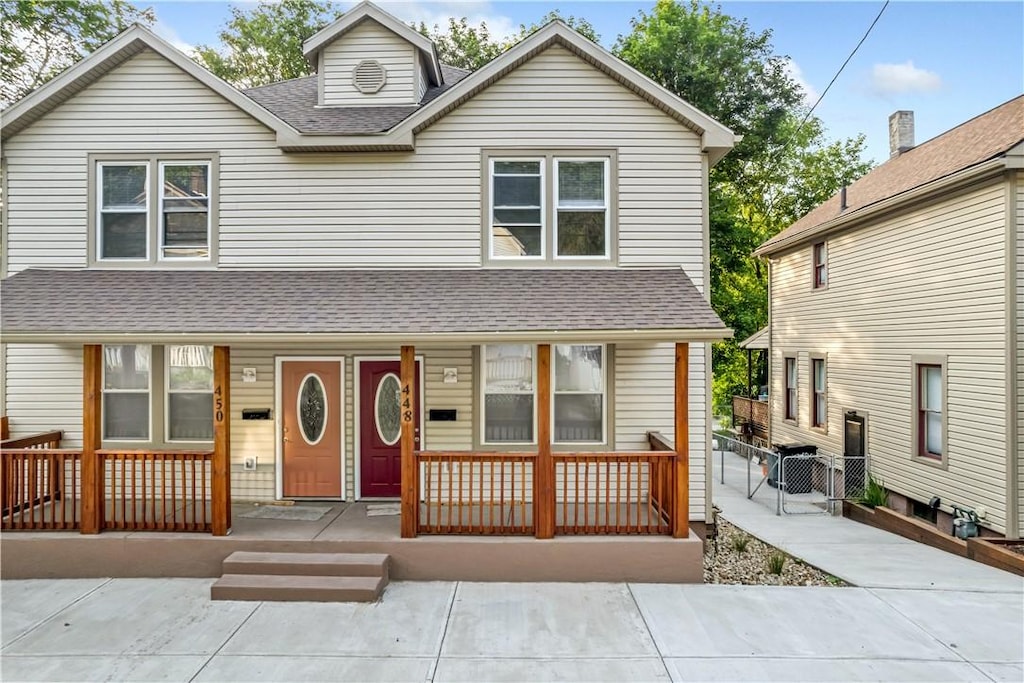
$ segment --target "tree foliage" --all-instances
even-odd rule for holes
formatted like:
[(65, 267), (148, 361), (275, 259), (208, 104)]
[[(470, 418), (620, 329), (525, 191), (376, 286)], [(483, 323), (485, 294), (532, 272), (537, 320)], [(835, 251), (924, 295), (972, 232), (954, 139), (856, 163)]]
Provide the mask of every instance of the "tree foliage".
[(1, 0), (0, 5), (0, 99), (5, 106), (19, 99), (87, 55), (134, 23), (152, 24), (155, 17), (152, 9), (141, 10), (123, 0), (92, 1), (84, 0)]
[(265, 0), (248, 9), (236, 6), (231, 8), (231, 18), (219, 33), (220, 47), (201, 45), (196, 48), (193, 58), (216, 75), (238, 88), (248, 88), (313, 74), (313, 69), (303, 55), (302, 44), (312, 35), (341, 16), (342, 12), (329, 0), (283, 0), (272, 2)]

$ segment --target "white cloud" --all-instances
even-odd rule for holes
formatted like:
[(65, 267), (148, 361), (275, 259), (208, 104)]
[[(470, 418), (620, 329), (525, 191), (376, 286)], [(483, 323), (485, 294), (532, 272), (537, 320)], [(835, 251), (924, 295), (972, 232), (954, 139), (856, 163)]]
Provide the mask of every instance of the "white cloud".
[(816, 102), (820, 95), (818, 92), (805, 78), (801, 68), (794, 60), (788, 57), (785, 61), (785, 69), (787, 73), (800, 87), (803, 91), (804, 95), (804, 102), (807, 106), (811, 106)]
[(443, 30), (447, 28), (450, 18), (459, 19), (466, 17), (469, 23), (475, 26), (485, 22), (492, 40), (499, 41), (518, 34), (518, 25), (508, 17), (494, 11), (491, 2), (480, 0), (450, 0), (446, 1), (406, 0), (394, 2), (378, 0), (378, 4), (385, 10), (406, 23), (424, 23), (431, 28), (436, 25)]
[(156, 34), (187, 55), (191, 55), (195, 46), (183, 40), (174, 28), (163, 22), (158, 18), (152, 29)]
[(869, 80), (869, 89), (876, 94), (883, 96), (916, 93), (926, 93), (938, 91), (943, 86), (942, 79), (937, 73), (916, 67), (910, 59), (906, 62), (899, 64), (878, 63), (873, 66)]

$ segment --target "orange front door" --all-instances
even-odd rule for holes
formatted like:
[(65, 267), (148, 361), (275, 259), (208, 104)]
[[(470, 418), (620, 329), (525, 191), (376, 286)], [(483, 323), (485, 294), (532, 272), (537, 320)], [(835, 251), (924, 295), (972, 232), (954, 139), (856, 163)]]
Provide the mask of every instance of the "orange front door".
[(283, 496), (288, 497), (342, 498), (342, 466), (341, 455), (343, 412), (341, 408), (342, 366), (340, 361), (283, 361), (281, 370), (282, 412)]

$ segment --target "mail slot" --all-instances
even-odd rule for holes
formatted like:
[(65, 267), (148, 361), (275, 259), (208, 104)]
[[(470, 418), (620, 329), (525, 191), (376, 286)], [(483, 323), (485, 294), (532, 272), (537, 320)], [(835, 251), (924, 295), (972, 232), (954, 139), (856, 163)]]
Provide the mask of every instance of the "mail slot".
[(430, 409), (428, 412), (428, 417), (429, 421), (457, 421), (457, 409)]
[(242, 409), (242, 420), (271, 420), (271, 409), (267, 408), (268, 409)]

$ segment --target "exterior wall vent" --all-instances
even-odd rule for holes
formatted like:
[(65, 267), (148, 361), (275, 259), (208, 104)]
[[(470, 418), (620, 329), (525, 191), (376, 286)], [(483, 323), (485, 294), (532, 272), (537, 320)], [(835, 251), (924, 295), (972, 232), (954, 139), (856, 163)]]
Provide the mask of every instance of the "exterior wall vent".
[(377, 60), (363, 60), (353, 69), (353, 84), (356, 89), (365, 94), (373, 94), (379, 92), (386, 82), (386, 70)]

